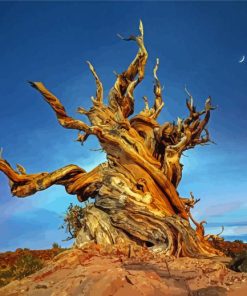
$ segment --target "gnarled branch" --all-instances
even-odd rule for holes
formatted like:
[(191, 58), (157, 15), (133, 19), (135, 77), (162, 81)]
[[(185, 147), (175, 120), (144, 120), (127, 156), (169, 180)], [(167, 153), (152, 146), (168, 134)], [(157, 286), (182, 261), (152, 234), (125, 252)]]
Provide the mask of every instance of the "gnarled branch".
[(88, 133), (92, 133), (92, 131), (88, 125), (81, 121), (68, 116), (64, 107), (56, 96), (51, 93), (41, 82), (30, 82), (31, 86), (38, 90), (43, 96), (46, 101), (52, 108), (55, 112), (58, 120), (61, 125), (66, 128), (71, 129), (75, 129), (83, 131)]
[(19, 173), (13, 169), (9, 163), (5, 159), (0, 159), (0, 170), (9, 178), (10, 182), (11, 190), (12, 194), (18, 197), (26, 197), (31, 195), (39, 191), (44, 190), (48, 188), (53, 185), (61, 185), (65, 186), (67, 192), (71, 194), (77, 194), (79, 200), (81, 201), (89, 197), (88, 187), (91, 186), (91, 190), (90, 193), (92, 197), (96, 193), (95, 189), (97, 183), (101, 182), (102, 177), (101, 174), (101, 170), (100, 166), (96, 168), (92, 171), (88, 173), (81, 168), (75, 165), (68, 165), (52, 172), (51, 173), (45, 172), (34, 174), (27, 174), (23, 171)]
[[(135, 58), (129, 66), (128, 69), (121, 74), (117, 75), (117, 79), (114, 85), (109, 94), (109, 104), (112, 109), (117, 111), (117, 106), (119, 106), (125, 118), (131, 115), (134, 111), (134, 103), (133, 92), (136, 86), (143, 80), (145, 71), (145, 67), (148, 55), (148, 54), (144, 45), (143, 36), (144, 34), (142, 22), (140, 21), (139, 29), (140, 31), (140, 35), (136, 37), (137, 36), (130, 36), (129, 38), (125, 38), (120, 35), (118, 35), (122, 40), (129, 41), (135, 41), (139, 48), (138, 52)], [(137, 74), (138, 74), (138, 78), (134, 81)]]
[(213, 235), (215, 234), (209, 234), (205, 236), (204, 237), (205, 240), (210, 241), (210, 240), (215, 241), (223, 241), (224, 239), (225, 238), (219, 236), (224, 232), (224, 226), (222, 226), (222, 230), (217, 234)]
[(96, 99), (93, 98), (94, 105), (95, 103), (102, 104), (103, 102), (103, 87), (102, 83), (99, 78), (94, 68), (90, 62), (88, 60), (87, 62), (89, 66), (90, 70), (92, 73), (95, 79), (96, 83)]
[(139, 115), (152, 119), (156, 120), (161, 111), (164, 105), (164, 103), (162, 99), (162, 88), (160, 84), (159, 80), (157, 76), (157, 72), (159, 64), (159, 60), (157, 57), (156, 62), (156, 63), (153, 70), (153, 74), (155, 82), (153, 91), (155, 96), (155, 98), (153, 107), (150, 108), (149, 105), (148, 100), (146, 96), (143, 97), (145, 106), (144, 110), (141, 111)]
[(153, 107), (155, 111), (152, 117), (155, 119), (157, 118), (161, 111), (164, 105), (164, 103), (162, 99), (162, 88), (160, 84), (159, 80), (157, 76), (157, 72), (159, 64), (159, 60), (157, 57), (156, 62), (153, 72), (155, 81), (154, 89), (155, 99), (154, 105)]

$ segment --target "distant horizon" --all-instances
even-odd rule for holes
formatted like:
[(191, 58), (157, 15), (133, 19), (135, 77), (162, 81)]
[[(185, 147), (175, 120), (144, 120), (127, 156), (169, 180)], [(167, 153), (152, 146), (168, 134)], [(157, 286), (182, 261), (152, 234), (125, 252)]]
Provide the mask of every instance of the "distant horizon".
[[(207, 221), (206, 232), (218, 233), (225, 222), (224, 237), (247, 240), (247, 202), (246, 198), (247, 186), (247, 156), (246, 152), (247, 136), (247, 62), (239, 63), (240, 58), (247, 55), (247, 2), (102, 2), (98, 3), (80, 2), (0, 2), (1, 63), (0, 82), (1, 99), (0, 104), (0, 147), (4, 148), (3, 157), (12, 165), (21, 164), (31, 173), (54, 170), (71, 163), (90, 170), (105, 160), (105, 154), (90, 149), (100, 148), (98, 142), (91, 136), (83, 146), (76, 142), (77, 132), (64, 129), (59, 125), (52, 111), (37, 92), (28, 85), (27, 81), (41, 81), (61, 100), (69, 114), (79, 119), (76, 109), (80, 106), (87, 108), (91, 106), (90, 97), (95, 94), (95, 85), (85, 61), (90, 59), (102, 80), (106, 94), (115, 82), (114, 70), (120, 74), (135, 56), (137, 49), (135, 43), (126, 43), (115, 37), (117, 33), (127, 36), (138, 32), (139, 18), (144, 22), (145, 42), (149, 55), (145, 78), (135, 91), (136, 113), (143, 107), (143, 94), (152, 99), (153, 80), (152, 70), (156, 57), (160, 58), (159, 78), (164, 88), (164, 96), (165, 106), (158, 122), (173, 121), (188, 114), (185, 103), (186, 96), (184, 88), (185, 83), (193, 96), (198, 109), (203, 109), (205, 100), (210, 94), (212, 103), (219, 108), (212, 112), (209, 127), (212, 140), (218, 143), (188, 151), (182, 159), (184, 166), (182, 181), (178, 189), (180, 195), (186, 197), (192, 191), (196, 197), (201, 199), (192, 212), (195, 219)], [(16, 198), (11, 196), (7, 178), (0, 172), (0, 252), (13, 250), (19, 248), (42, 249), (47, 248), (56, 242), (64, 247), (70, 243), (61, 241), (67, 237), (65, 231), (57, 228), (63, 223), (62, 217), (70, 203), (79, 204), (75, 196), (68, 195), (62, 187), (55, 186), (27, 198)]]

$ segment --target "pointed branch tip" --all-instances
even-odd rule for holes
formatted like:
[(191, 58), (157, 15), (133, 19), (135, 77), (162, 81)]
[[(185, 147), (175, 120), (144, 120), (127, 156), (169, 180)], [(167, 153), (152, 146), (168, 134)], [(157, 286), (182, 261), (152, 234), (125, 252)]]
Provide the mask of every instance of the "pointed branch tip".
[(89, 62), (91, 61), (86, 61), (86, 62), (88, 65), (91, 71), (95, 70), (94, 69), (91, 63)]
[(102, 102), (103, 100), (103, 87), (102, 83), (99, 78), (92, 64), (88, 61), (85, 62), (88, 64), (89, 68), (95, 79), (96, 83), (96, 99), (95, 99), (91, 97), (92, 100), (94, 104), (98, 102)]
[(187, 94), (191, 99), (192, 97), (192, 96), (190, 92), (188, 91), (187, 87), (186, 83), (184, 89)]
[(16, 164), (16, 165), (18, 172), (22, 175), (26, 174), (26, 170), (22, 165), (18, 164)]
[(37, 88), (35, 82), (30, 81), (26, 81), (32, 86), (30, 87)]
[(153, 71), (153, 74), (156, 81), (158, 80), (157, 73), (157, 72), (159, 65), (159, 58), (157, 58), (156, 61)]
[[(122, 34), (117, 33), (117, 38), (118, 36), (121, 40), (128, 41), (134, 41), (132, 40), (136, 41), (138, 37), (134, 36), (135, 35), (130, 35), (130, 37), (126, 38), (121, 35)], [(144, 30), (142, 21), (140, 19), (139, 26), (140, 35), (139, 37), (143, 38), (144, 34)]]
[(117, 32), (117, 37), (118, 37), (122, 40), (126, 40), (126, 38), (125, 38), (121, 35), (118, 33)]
[(144, 30), (142, 20), (140, 20), (139, 25), (139, 30), (142, 37), (143, 37), (144, 33)]

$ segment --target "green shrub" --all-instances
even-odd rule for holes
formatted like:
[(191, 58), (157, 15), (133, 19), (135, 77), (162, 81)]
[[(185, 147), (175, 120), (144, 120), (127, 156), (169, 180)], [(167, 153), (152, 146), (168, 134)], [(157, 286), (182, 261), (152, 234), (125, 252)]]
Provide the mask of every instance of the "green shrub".
[(10, 269), (3, 269), (5, 270), (0, 270), (0, 287), (7, 285), (12, 279), (13, 277), (12, 273)]
[(234, 240), (234, 242), (239, 243), (244, 243), (244, 241), (242, 240)]
[(52, 248), (55, 249), (61, 249), (61, 247), (58, 243), (54, 242), (52, 245)]
[(36, 258), (30, 254), (22, 254), (17, 260), (13, 267), (11, 267), (11, 271), (14, 278), (17, 279), (21, 279), (41, 269), (44, 265), (43, 261), (38, 258)]
[(83, 208), (77, 205), (74, 205), (71, 203), (68, 208), (65, 214), (64, 220), (64, 224), (61, 227), (61, 228), (65, 228), (66, 232), (70, 235), (69, 236), (66, 240), (69, 240), (75, 238), (82, 227), (82, 220), (84, 216), (84, 214), (85, 208)]
[(15, 264), (11, 267), (9, 267), (9, 266), (5, 268), (0, 270), (0, 287), (2, 287), (6, 285), (12, 281), (16, 279), (21, 279), (41, 269), (44, 265), (44, 264), (40, 259), (36, 258), (29, 254), (28, 255), (22, 254), (17, 260)]

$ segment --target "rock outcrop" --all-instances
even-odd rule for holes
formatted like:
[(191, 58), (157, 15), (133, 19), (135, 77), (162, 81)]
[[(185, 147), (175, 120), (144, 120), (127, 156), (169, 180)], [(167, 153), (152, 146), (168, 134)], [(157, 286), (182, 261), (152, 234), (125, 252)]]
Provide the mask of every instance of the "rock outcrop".
[(237, 272), (227, 269), (226, 265), (230, 260), (230, 258), (224, 257), (216, 257), (212, 259), (176, 258), (172, 256), (168, 257), (162, 254), (154, 254), (148, 251), (148, 249), (135, 246), (121, 245), (109, 248), (104, 248), (94, 244), (88, 244), (82, 249), (71, 249), (60, 254), (47, 264), (46, 267), (34, 274), (19, 281), (15, 281), (4, 287), (0, 291), (0, 296), (20, 296), (18, 295), (37, 296), (64, 296), (68, 295), (73, 296), (81, 295), (88, 296), (140, 296), (165, 295), (169, 296), (214, 295), (242, 295), (241, 289), (247, 292), (247, 274)]

